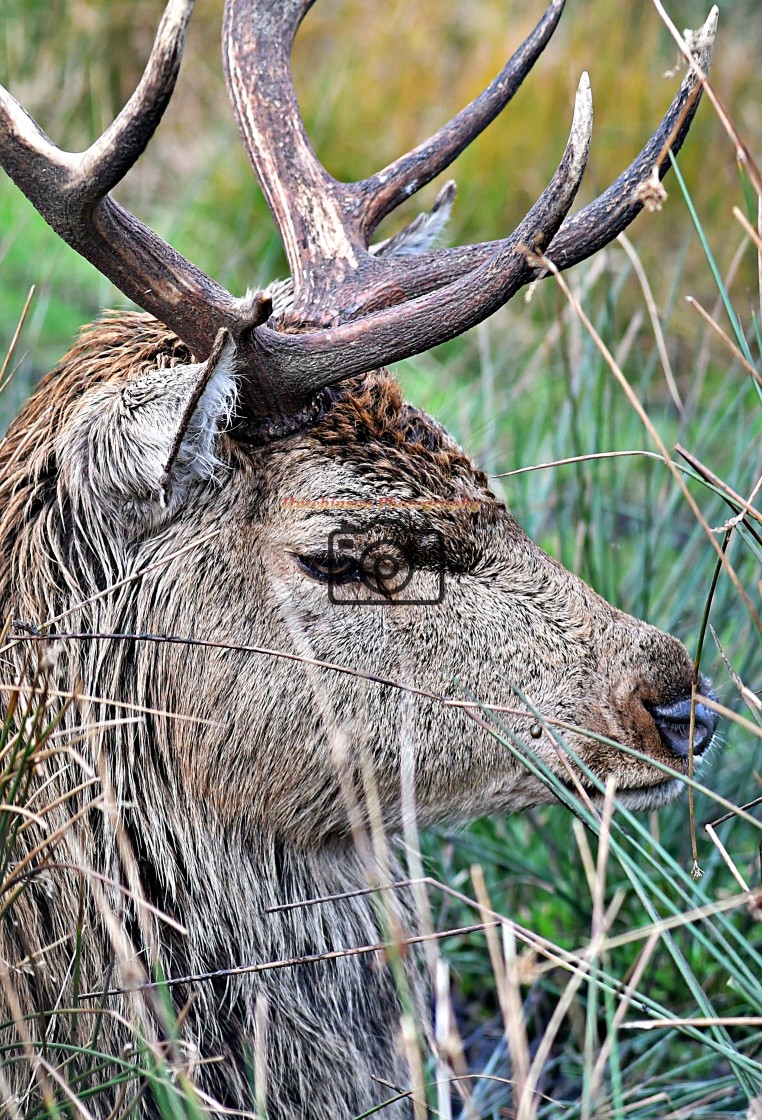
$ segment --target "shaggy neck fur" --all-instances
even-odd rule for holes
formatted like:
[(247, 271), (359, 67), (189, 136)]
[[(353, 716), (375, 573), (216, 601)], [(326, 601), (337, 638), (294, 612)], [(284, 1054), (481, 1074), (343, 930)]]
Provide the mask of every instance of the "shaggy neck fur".
[[(137, 1035), (177, 1069), (188, 1071), (207, 1106), (249, 1110), (265, 1101), (270, 1120), (347, 1119), (395, 1096), (409, 1081), (397, 1036), (402, 997), (423, 1017), (424, 987), (415, 961), (396, 975), (383, 954), (372, 953), (174, 985), (170, 999), (183, 1024), (177, 1038), (163, 996), (151, 991), (80, 1001), (79, 1013), (53, 1013), (75, 1004), (75, 994), (132, 986), (154, 975), (177, 977), (317, 955), (384, 941), (387, 925), (370, 895), (270, 912), (285, 904), (367, 889), (368, 873), (347, 839), (333, 836), (307, 850), (255, 823), (225, 823), (190, 790), (172, 741), (208, 734), (198, 722), (185, 725), (157, 713), (184, 707), (172, 687), (171, 648), (128, 641), (54, 640), (49, 643), (11, 642), (3, 654), (3, 675), (47, 689), (45, 702), (22, 696), (12, 722), (19, 754), (51, 717), (56, 718), (56, 750), (32, 769), (27, 797), (33, 808), (61, 799), (44, 817), (51, 845), (33, 853), (43, 834), (31, 827), (15, 837), (12, 860), (30, 859), (23, 889), (3, 919), (0, 952), (6, 969), (0, 994), (1, 1021), (49, 1010), (43, 1024), (53, 1065), (67, 1057), (56, 1045), (97, 1039), (96, 1050), (123, 1057), (94, 1082), (123, 1074), (135, 1060), (129, 1046)], [(154, 479), (131, 479), (131, 515), (124, 524), (108, 509), (126, 498), (99, 468), (91, 433), (109, 408), (131, 409), (132, 401), (110, 391), (128, 378), (150, 397), (150, 370), (188, 366), (190, 357), (179, 342), (146, 315), (129, 314), (110, 317), (85, 334), (59, 368), (47, 377), (0, 447), (0, 615), (34, 627), (64, 615), (47, 633), (140, 633), (146, 609), (171, 632), (183, 631), (172, 583), (149, 575), (133, 581), (134, 572), (191, 542), (225, 516), (224, 495), (205, 484), (217, 466), (197, 441), (185, 458), (201, 462), (196, 479), (174, 480), (164, 501), (148, 511)], [(1, 1087), (26, 1115), (45, 1087), (17, 1062)], [(198, 509), (191, 533), (168, 531), (190, 486)], [(83, 443), (75, 470), (58, 456), (63, 429)], [(119, 1094), (105, 1089), (87, 1102), (92, 1116), (107, 1117)], [(398, 929), (415, 931), (405, 898), (391, 904)], [(95, 418), (77, 434), (85, 393), (90, 394)], [(390, 1119), (410, 1114), (404, 1101), (384, 1109)], [(69, 1061), (68, 1079), (88, 1073), (77, 1058)], [(326, 440), (340, 438), (345, 419), (328, 425)], [(139, 1099), (145, 1116), (155, 1115), (150, 1092)], [(156, 446), (154, 474), (161, 468), (161, 448)], [(171, 917), (170, 926), (143, 902)], [(215, 726), (212, 696), (208, 724)]]

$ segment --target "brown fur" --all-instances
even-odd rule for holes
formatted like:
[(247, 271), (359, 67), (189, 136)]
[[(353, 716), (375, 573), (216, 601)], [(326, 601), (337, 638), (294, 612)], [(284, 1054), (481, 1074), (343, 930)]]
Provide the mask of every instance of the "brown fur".
[[(223, 435), (235, 381), (225, 363), (201, 397), (176, 462), (164, 477), (167, 453), (200, 375), (180, 342), (147, 315), (120, 313), (91, 326), (39, 388), (0, 446), (0, 614), (37, 627), (68, 611), (49, 633), (85, 635), (46, 643), (12, 642), (4, 652), (4, 672), (28, 681), (43, 675), (64, 694), (81, 681), (74, 704), (50, 695), (45, 716), (57, 715), (63, 734), (33, 780), (30, 796), (45, 781), (45, 799), (63, 798), (45, 817), (51, 829), (80, 814), (52, 850), (54, 862), (83, 869), (39, 868), (5, 919), (0, 950), (6, 963), (4, 1020), (14, 1012), (9, 983), (23, 1013), (71, 1006), (75, 930), (81, 925), (80, 991), (125, 985), (140, 970), (177, 976), (331, 951), (384, 939), (383, 921), (366, 894), (272, 914), (272, 906), (361, 889), (384, 871), (353, 836), (346, 794), (356, 799), (361, 824), (374, 818), (368, 790), (374, 789), (388, 837), (397, 836), (402, 824), (401, 773), (414, 772), (417, 817), (422, 825), (521, 809), (553, 798), (500, 741), (465, 711), (434, 698), (476, 696), (487, 704), (522, 709), (515, 688), (547, 717), (578, 725), (566, 741), (601, 779), (613, 774), (632, 807), (656, 806), (677, 792), (660, 771), (584, 734), (596, 731), (682, 771), (644, 705), (673, 701), (690, 690), (691, 660), (676, 640), (614, 609), (530, 542), (462, 450), (430, 417), (404, 404), (394, 379), (382, 371), (325, 394), (314, 425), (262, 448)], [(259, 1045), (266, 1050), (270, 1120), (345, 1120), (384, 1100), (410, 1079), (399, 1042), (400, 982), (409, 986), (417, 1016), (425, 1020), (425, 985), (415, 959), (407, 960), (402, 981), (382, 956), (360, 956), (174, 987), (171, 999), (184, 1013), (181, 1037), (168, 1052), (206, 1094), (230, 1108), (251, 1109), (249, 1066)], [(394, 507), (389, 530), (404, 542), (433, 527), (444, 536), (445, 598), (441, 604), (380, 608), (330, 602), (312, 564), (343, 519), (336, 510), (288, 506), (289, 498), (373, 499), (382, 494), (406, 503), (454, 499), (452, 508)], [(159, 1000), (139, 993), (107, 998), (97, 1048), (118, 1057), (136, 1031), (160, 1046), (166, 1030)], [(49, 1053), (58, 1059), (55, 1042), (91, 1036), (95, 1019), (92, 1000), (86, 1013), (48, 1017)], [(504, 714), (507, 730), (564, 779), (567, 773), (548, 739), (529, 739), (530, 714)], [(24, 1114), (39, 1089), (19, 1063), (6, 1069)], [(411, 934), (416, 924), (410, 899), (387, 891), (392, 924)], [(170, 635), (219, 644), (212, 646), (132, 639), (87, 638), (87, 634)], [(170, 927), (109, 883), (121, 884), (173, 917), (186, 932)], [(105, 1090), (87, 1103), (95, 1117), (108, 1116), (115, 1094)], [(32, 826), (17, 838), (17, 860), (41, 838)], [(373, 540), (375, 512), (351, 517)], [(374, 676), (416, 686), (425, 696), (374, 682)], [(408, 1116), (404, 1100), (385, 1109), (385, 1118)], [(254, 651), (264, 647), (296, 655), (295, 661)], [(360, 670), (359, 678), (314, 662)], [(148, 1092), (140, 1106), (156, 1114)], [(391, 874), (404, 875), (392, 852)], [(436, 583), (423, 563), (423, 584)]]

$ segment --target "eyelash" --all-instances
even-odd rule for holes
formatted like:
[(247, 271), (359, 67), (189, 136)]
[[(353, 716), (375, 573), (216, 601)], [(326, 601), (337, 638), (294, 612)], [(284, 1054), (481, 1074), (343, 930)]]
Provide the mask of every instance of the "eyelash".
[(303, 571), (312, 578), (320, 582), (331, 582), (335, 584), (345, 584), (353, 582), (360, 582), (362, 576), (358, 562), (351, 557), (326, 553), (307, 556), (296, 555), (296, 559)]

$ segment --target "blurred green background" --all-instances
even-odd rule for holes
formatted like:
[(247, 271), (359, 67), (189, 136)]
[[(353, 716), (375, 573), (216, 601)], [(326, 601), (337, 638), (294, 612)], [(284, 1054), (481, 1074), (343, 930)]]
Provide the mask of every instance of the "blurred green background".
[[(758, 262), (731, 211), (735, 204), (753, 215), (752, 194), (739, 177), (733, 145), (705, 100), (679, 161), (707, 246), (703, 245), (675, 176), (667, 176), (668, 200), (659, 214), (643, 214), (628, 232), (651, 288), (683, 410), (670, 395), (640, 283), (623, 248), (616, 244), (568, 277), (669, 447), (679, 440), (738, 492), (748, 495), (762, 472), (762, 408), (752, 381), (684, 300), (693, 295), (730, 331), (739, 331), (760, 369)], [(308, 130), (323, 163), (338, 178), (363, 178), (430, 134), (485, 85), (540, 17), (542, 3), (526, 0), (320, 0), (297, 39), (293, 70)], [(554, 39), (507, 111), (452, 167), (460, 188), (450, 229), (450, 243), (493, 238), (512, 230), (552, 176), (567, 137), (575, 88), (583, 68), (590, 72), (596, 113), (593, 146), (580, 204), (613, 181), (654, 129), (678, 85), (676, 48), (649, 0), (570, 0)], [(550, 279), (527, 301), (523, 295), (471, 334), (398, 367), (407, 395), (444, 422), (488, 471), (498, 474), (568, 456), (653, 448), (633, 410)], [(586, 462), (494, 480), (525, 527), (545, 548), (619, 606), (676, 633), (694, 651), (716, 559), (668, 471), (653, 459), (621, 458)], [(239, 142), (225, 93), (218, 45), (222, 0), (199, 0), (174, 101), (144, 157), (116, 193), (125, 205), (236, 295), (286, 273), (279, 241)], [(0, 0), (0, 78), (61, 146), (79, 150), (107, 125), (135, 87), (161, 14), (161, 0)], [(566, 811), (551, 809), (432, 836), (426, 854), (434, 874), (467, 890), (471, 863), (483, 862), (494, 905), (562, 944), (577, 945), (589, 934), (590, 903)], [(34, 380), (61, 357), (79, 327), (104, 307), (125, 305), (121, 295), (57, 239), (4, 176), (0, 182), (0, 349), (9, 343), (31, 283), (37, 290), (15, 359), (19, 370), (0, 400), (0, 431), (16, 412)], [(727, 1064), (676, 1032), (627, 1039), (616, 1116), (742, 1117), (748, 1104)], [(762, 9), (759, 0), (725, 0), (711, 79), (753, 154), (762, 158)], [(762, 688), (759, 635), (726, 575), (719, 580), (710, 618), (731, 664), (753, 691)], [(759, 739), (726, 720), (721, 734), (727, 748), (703, 777), (736, 805), (760, 795)], [(700, 986), (726, 1013), (747, 1014), (761, 995), (733, 986), (720, 940), (711, 953), (688, 931), (675, 936)], [(474, 1020), (488, 1019), (496, 1004), (485, 946), (473, 938), (449, 947), (458, 989)], [(720, 855), (700, 829), (701, 884), (663, 881), (680, 907), (738, 889)], [(560, 1038), (559, 1074), (549, 1087), (564, 1099), (579, 1099), (579, 1058), (589, 1037), (585, 1010)], [(678, 1013), (697, 1014), (672, 957), (660, 948), (648, 969), (648, 991)], [(752, 885), (759, 884), (759, 832), (736, 820), (719, 829), (732, 857)], [(653, 818), (649, 826), (682, 867), (691, 867), (685, 802)], [(762, 543), (736, 534), (728, 552), (744, 587), (758, 605)], [(702, 662), (722, 700), (747, 715), (713, 641), (708, 637)], [(679, 27), (698, 27), (709, 13), (707, 0), (674, 0), (668, 10)], [(710, 526), (721, 526), (731, 512), (721, 499), (693, 481), (690, 486)], [(441, 179), (389, 220), (378, 237), (398, 227), (434, 198)], [(630, 890), (613, 932), (643, 923), (645, 914)], [(760, 1034), (741, 1029), (733, 1040), (746, 1055), (760, 1054)], [(739, 934), (758, 945), (759, 926), (740, 913)], [(698, 797), (699, 825), (720, 816), (718, 806)], [(468, 924), (472, 917), (437, 908), (441, 923)], [(557, 992), (551, 974), (538, 987), (551, 1008)], [(493, 1054), (488, 1028), (471, 1053)], [(626, 977), (628, 959), (613, 964)]]

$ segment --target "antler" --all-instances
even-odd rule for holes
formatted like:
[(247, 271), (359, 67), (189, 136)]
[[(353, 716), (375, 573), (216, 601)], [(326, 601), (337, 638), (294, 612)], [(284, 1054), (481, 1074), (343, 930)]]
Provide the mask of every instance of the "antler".
[(249, 309), (108, 196), (145, 150), (170, 100), (179, 71), (187, 26), (193, 9), (193, 0), (169, 0), (141, 81), (121, 113), (99, 139), (83, 153), (70, 153), (57, 148), (11, 95), (0, 86), (0, 164), (58, 234), (137, 304), (158, 317), (198, 354), (208, 354), (218, 328), (226, 325), (235, 330)]
[[(227, 327), (237, 341), (240, 366), (246, 375), (242, 399), (251, 435), (260, 430), (263, 418), (299, 412), (324, 386), (443, 343), (487, 317), (537, 275), (530, 254), (541, 249), (561, 269), (581, 261), (614, 238), (642, 209), (640, 185), (655, 172), (662, 178), (686, 135), (703, 87), (691, 68), (659, 127), (640, 154), (609, 189), (572, 218), (566, 218), (584, 171), (593, 121), (588, 77), (580, 81), (570, 137), (559, 168), (545, 192), (513, 233), (503, 240), (401, 258), (368, 252), (370, 237), (380, 220), (449, 165), (511, 99), (554, 31), (566, 0), (552, 0), (540, 22), (485, 91), (428, 140), (365, 181), (345, 184), (334, 180), (320, 164), (305, 133), (290, 74), (290, 51), (297, 29), (314, 0), (226, 0), (222, 49), (228, 89), (247, 152), (283, 239), (294, 285), (293, 308), (263, 322), (270, 309), (265, 295), (238, 300), (183, 257), (107, 195), (145, 150), (174, 89), (193, 0), (169, 0), (142, 81), (118, 118), (84, 154), (60, 151), (7, 92), (0, 87), (0, 162), (52, 227), (129, 297), (164, 322), (200, 357), (207, 357), (220, 327)], [(717, 19), (715, 7), (697, 40), (696, 64), (705, 74), (710, 64)]]
[[(426, 142), (370, 179), (350, 184), (335, 182), (318, 162), (304, 132), (290, 76), (289, 53), (297, 28), (313, 0), (285, 0), (275, 21), (265, 0), (226, 0), (225, 61), (229, 92), (249, 156), (282, 235), (294, 280), (294, 311), (260, 326), (248, 339), (247, 364), (256, 374), (249, 391), (254, 413), (288, 412), (307, 402), (323, 386), (423, 351), (452, 338), (489, 316), (538, 274), (528, 261), (526, 250), (542, 249), (562, 270), (582, 260), (616, 237), (644, 208), (639, 187), (655, 172), (662, 178), (686, 136), (700, 99), (702, 85), (691, 68), (655, 134), (613, 185), (579, 213), (563, 222), (584, 170), (591, 118), (586, 76), (580, 84), (571, 136), (556, 177), (513, 234), (504, 240), (431, 253), (401, 260), (372, 258), (366, 249), (371, 231), (384, 215), (446, 167), (507, 103), (543, 49), (561, 15), (563, 0), (552, 2), (539, 24), (483, 94)], [(710, 66), (718, 15), (716, 6), (696, 39), (696, 63), (704, 74)], [(285, 122), (288, 145), (279, 140), (277, 121)]]

